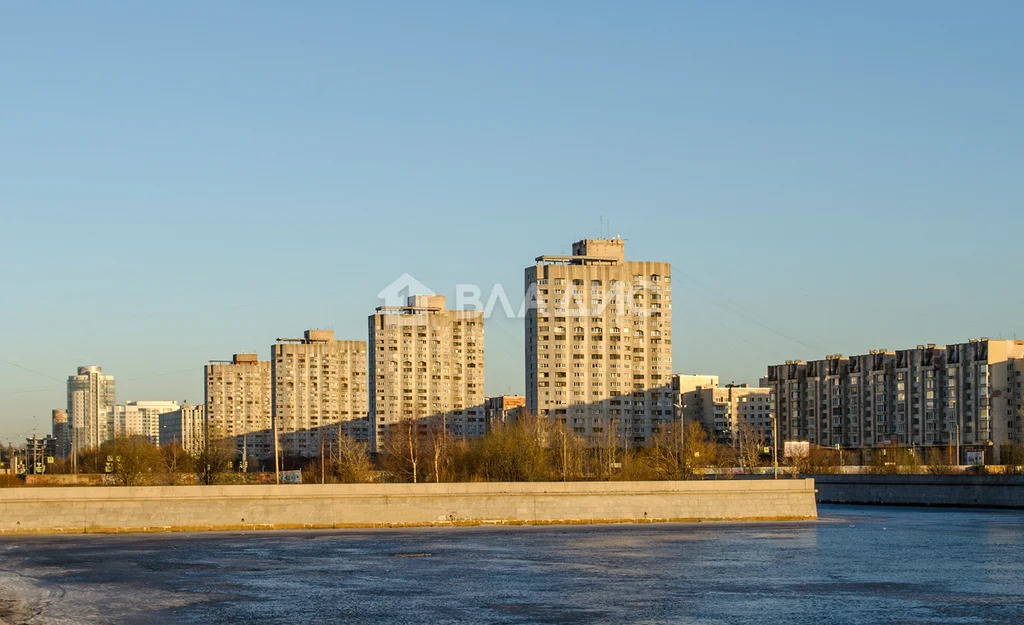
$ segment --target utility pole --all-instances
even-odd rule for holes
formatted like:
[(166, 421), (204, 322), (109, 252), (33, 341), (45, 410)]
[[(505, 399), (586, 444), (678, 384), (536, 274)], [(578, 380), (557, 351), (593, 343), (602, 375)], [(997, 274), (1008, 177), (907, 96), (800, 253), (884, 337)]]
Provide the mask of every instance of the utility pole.
[(324, 443), (324, 439), (323, 430), (321, 427), (320, 432), (321, 453), (320, 457), (321, 463), (320, 461), (321, 484), (325, 484), (325, 462)]

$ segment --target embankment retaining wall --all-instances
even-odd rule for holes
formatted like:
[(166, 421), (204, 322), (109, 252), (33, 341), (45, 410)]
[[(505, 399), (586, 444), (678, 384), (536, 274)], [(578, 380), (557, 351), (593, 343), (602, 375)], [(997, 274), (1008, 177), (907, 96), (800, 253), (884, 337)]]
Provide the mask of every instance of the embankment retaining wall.
[(496, 524), (552, 524), (567, 523), (791, 520), (817, 518), (813, 479), (787, 480), (644, 482), (512, 483), (198, 486), (154, 487), (69, 487), (0, 489), (0, 534), (69, 533), (424, 526)]
[(951, 475), (814, 475), (818, 503), (872, 504), (879, 505), (950, 506), (987, 507), (1024, 509), (1024, 476), (995, 475), (991, 476)]

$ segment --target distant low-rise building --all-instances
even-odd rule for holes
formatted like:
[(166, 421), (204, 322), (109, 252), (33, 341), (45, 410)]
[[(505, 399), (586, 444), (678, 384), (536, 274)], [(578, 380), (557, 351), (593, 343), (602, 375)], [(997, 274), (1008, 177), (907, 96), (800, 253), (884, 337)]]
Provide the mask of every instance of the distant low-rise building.
[(502, 395), (487, 398), (485, 404), (485, 410), (488, 431), (498, 425), (514, 422), (525, 410), (526, 398), (521, 395)]

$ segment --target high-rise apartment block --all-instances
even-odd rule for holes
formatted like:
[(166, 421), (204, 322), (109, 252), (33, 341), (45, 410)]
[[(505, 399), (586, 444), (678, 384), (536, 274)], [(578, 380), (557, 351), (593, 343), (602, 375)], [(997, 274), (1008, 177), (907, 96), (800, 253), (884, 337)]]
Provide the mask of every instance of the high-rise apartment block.
[(52, 436), (55, 440), (56, 454), (58, 458), (69, 458), (71, 447), (71, 433), (68, 415), (66, 410), (58, 409), (52, 410)]
[(236, 449), (247, 457), (273, 458), (271, 363), (259, 360), (255, 353), (234, 354), (231, 362), (212, 362), (206, 365), (204, 370), (205, 386), (206, 440), (228, 439), (232, 441)]
[(484, 323), (482, 311), (446, 310), (444, 296), (414, 295), (408, 298), (407, 306), (382, 306), (368, 318), (369, 338), (373, 351), (370, 361), (369, 384), (372, 447), (379, 450), (388, 435), (388, 427), (407, 420), (418, 420), (419, 432), (425, 434), (428, 427), (441, 423), (456, 438), (482, 437), (486, 430), (484, 403)]
[(335, 340), (333, 330), (307, 330), (301, 339), (280, 338), (272, 348), (273, 414), (278, 433), (281, 453), (306, 457), (319, 456), (322, 448), (341, 433), (345, 433), (345, 424), (365, 418), (367, 414), (367, 371), (366, 342), (359, 340)]
[(194, 455), (200, 452), (205, 446), (206, 429), (205, 420), (205, 407), (202, 405), (182, 404), (176, 411), (159, 414), (159, 445), (166, 445), (177, 441), (187, 453)]
[(1024, 369), (1024, 341), (983, 339), (943, 346), (931, 344), (898, 351), (876, 350), (864, 355), (848, 357), (837, 355), (810, 362), (794, 361), (768, 367), (768, 383), (774, 394), (774, 410), (779, 419), (780, 440), (806, 440), (813, 444), (851, 449), (872, 449), (892, 444), (919, 449), (937, 447), (960, 450), (959, 462), (998, 462), (1003, 445), (1022, 441), (1021, 413), (1021, 373)]
[(594, 441), (613, 435), (624, 445), (645, 444), (673, 420), (671, 333), (671, 270), (668, 262), (625, 261), (623, 239), (584, 239), (573, 244), (570, 256), (539, 256), (535, 265), (524, 269), (527, 298), (526, 325), (526, 407), (533, 413), (562, 421), (587, 440)]
[(113, 415), (115, 402), (115, 382), (113, 376), (104, 375), (100, 366), (80, 366), (77, 375), (69, 376), (67, 386), (68, 415), (72, 430), (72, 442), (76, 451), (99, 447), (103, 442), (114, 439)]

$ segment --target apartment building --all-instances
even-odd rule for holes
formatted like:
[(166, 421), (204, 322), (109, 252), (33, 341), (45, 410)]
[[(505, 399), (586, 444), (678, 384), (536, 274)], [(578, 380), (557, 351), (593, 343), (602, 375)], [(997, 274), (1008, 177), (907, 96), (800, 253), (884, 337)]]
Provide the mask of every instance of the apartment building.
[(484, 323), (482, 311), (447, 310), (444, 296), (430, 295), (411, 295), (406, 306), (381, 306), (368, 319), (368, 337), (373, 350), (369, 368), (371, 448), (381, 450), (390, 427), (407, 420), (416, 420), (420, 434), (425, 435), (428, 428), (440, 424), (458, 439), (480, 437), (487, 431), (484, 404)]
[(279, 447), (282, 454), (306, 457), (320, 456), (322, 449), (342, 433), (358, 432), (358, 429), (346, 431), (345, 424), (367, 417), (367, 365), (366, 342), (359, 340), (336, 340), (333, 330), (311, 330), (304, 331), (303, 338), (279, 338), (271, 348), (273, 418), (278, 430)]
[(79, 366), (77, 375), (69, 376), (67, 383), (67, 412), (71, 427), (74, 448), (79, 451), (97, 447), (115, 436), (113, 421), (115, 400), (115, 383), (114, 376), (104, 375), (100, 366)]
[(697, 422), (719, 443), (729, 445), (739, 444), (741, 430), (768, 443), (771, 439), (772, 415), (771, 389), (766, 387), (749, 387), (744, 384), (734, 384), (720, 385), (719, 376), (703, 375), (675, 374), (673, 378), (673, 388), (676, 398), (676, 408), (681, 415), (683, 423)]
[(177, 401), (129, 401), (122, 405), (115, 405), (114, 432), (116, 437), (129, 436), (142, 436), (155, 445), (159, 445), (160, 435), (160, 416), (165, 413), (175, 412), (180, 408)]
[(195, 455), (204, 449), (206, 440), (205, 406), (182, 403), (176, 411), (159, 414), (159, 445), (166, 445), (177, 441), (188, 454)]
[(805, 440), (818, 445), (863, 451), (894, 444), (924, 452), (930, 446), (958, 450), (960, 463), (999, 462), (1002, 446), (1022, 440), (1021, 415), (1021, 372), (1024, 368), (1024, 341), (973, 339), (968, 342), (941, 346), (930, 344), (897, 351), (879, 350), (853, 357), (834, 355), (812, 362), (792, 361), (768, 367), (768, 384), (774, 393), (773, 408), (779, 418), (779, 440)]
[(206, 440), (230, 439), (240, 454), (262, 458), (273, 458), (271, 366), (269, 361), (260, 361), (255, 353), (241, 353), (234, 355), (231, 361), (212, 361), (204, 367), (204, 409), (206, 417)]
[(489, 431), (497, 425), (514, 422), (515, 420), (525, 409), (526, 397), (521, 395), (500, 395), (502, 396), (488, 397), (485, 402), (485, 411), (487, 430)]
[(526, 310), (526, 409), (541, 416), (560, 420), (591, 443), (613, 435), (625, 446), (647, 444), (673, 417), (671, 334), (671, 272), (669, 262), (625, 261), (623, 239), (583, 239), (572, 244), (572, 255), (546, 255), (535, 258), (536, 265), (525, 268)]
[(68, 415), (66, 410), (58, 409), (52, 409), (52, 429), (51, 434), (55, 441), (57, 457), (64, 459), (70, 457), (71, 445), (71, 433)]

